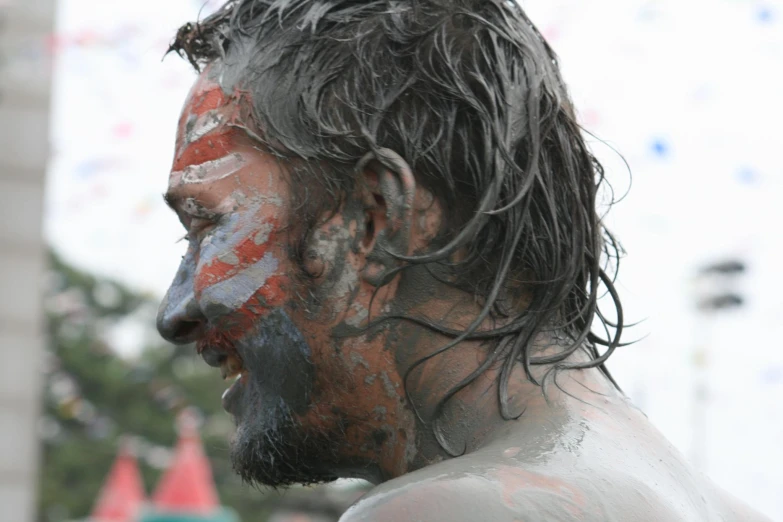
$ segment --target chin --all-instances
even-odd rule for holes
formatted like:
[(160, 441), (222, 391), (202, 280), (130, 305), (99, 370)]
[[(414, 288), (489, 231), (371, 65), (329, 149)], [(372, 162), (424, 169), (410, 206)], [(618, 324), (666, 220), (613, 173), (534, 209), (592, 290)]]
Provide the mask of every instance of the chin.
[(334, 472), (337, 451), (343, 438), (341, 433), (327, 433), (307, 426), (300, 421), (311, 407), (311, 394), (314, 371), (309, 348), (301, 334), (284, 311), (277, 308), (256, 324), (237, 348), (243, 362), (242, 372), (223, 398), (224, 408), (233, 416), (237, 429), (231, 448), (231, 458), (234, 469), (249, 484), (278, 487), (301, 483), (310, 484), (330, 481), (337, 478)]
[(281, 397), (264, 393), (251, 381), (246, 384), (240, 403), (233, 414), (237, 429), (231, 448), (231, 459), (233, 467), (244, 482), (254, 486), (284, 487), (296, 484), (315, 484), (329, 482), (338, 478), (334, 471), (337, 460), (337, 451), (341, 438), (337, 433), (313, 432), (296, 419), (291, 410)]

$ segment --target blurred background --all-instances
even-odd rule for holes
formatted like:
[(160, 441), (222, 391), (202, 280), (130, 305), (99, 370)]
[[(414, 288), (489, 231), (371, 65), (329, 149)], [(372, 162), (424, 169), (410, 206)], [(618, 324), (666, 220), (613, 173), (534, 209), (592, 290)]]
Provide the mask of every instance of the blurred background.
[[(178, 26), (212, 12), (221, 2), (198, 0), (0, 0), (0, 355), (0, 521), (126, 520), (128, 506), (143, 503), (148, 522), (173, 505), (193, 507), (193, 520), (334, 520), (362, 492), (363, 484), (347, 481), (325, 489), (300, 488), (284, 494), (246, 489), (233, 475), (226, 457), (232, 422), (219, 406), (224, 382), (189, 351), (164, 344), (154, 330), (154, 312), (185, 248), (179, 223), (162, 202), (171, 160), (177, 116), (195, 73), (177, 56), (161, 59)], [(675, 445), (717, 483), (775, 520), (783, 520), (783, 351), (779, 347), (783, 333), (783, 160), (783, 0), (520, 0), (557, 53), (593, 150), (604, 164), (617, 202), (605, 219), (627, 250), (618, 279), (628, 322), (642, 321), (627, 334), (640, 341), (619, 351), (608, 364), (621, 386)], [(199, 492), (180, 499), (176, 487)]]

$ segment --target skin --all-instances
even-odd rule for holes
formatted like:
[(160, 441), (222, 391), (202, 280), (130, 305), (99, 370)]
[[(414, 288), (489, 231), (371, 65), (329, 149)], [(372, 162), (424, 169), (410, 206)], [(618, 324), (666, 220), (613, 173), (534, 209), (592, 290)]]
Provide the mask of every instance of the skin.
[[(368, 479), (378, 486), (350, 509), (341, 520), (494, 520), (498, 521), (571, 520), (764, 520), (695, 472), (651, 424), (598, 370), (584, 370), (545, 375), (546, 368), (536, 368), (545, 389), (532, 384), (518, 367), (508, 387), (513, 411), (525, 413), (512, 421), (500, 417), (497, 395), (498, 367), (492, 367), (448, 403), (439, 422), (446, 447), (461, 455), (453, 458), (436, 440), (431, 428), (438, 399), (483, 362), (490, 346), (468, 341), (418, 367), (404, 384), (403, 375), (416, 361), (447, 343), (449, 339), (407, 322), (388, 321), (367, 330), (368, 318), (401, 313), (429, 318), (455, 328), (464, 328), (480, 310), (473, 298), (416, 267), (381, 283), (383, 273), (397, 262), (388, 252), (410, 254), (430, 249), (442, 226), (442, 208), (430, 192), (418, 185), (404, 161), (389, 150), (359, 163), (354, 192), (347, 194), (337, 212), (325, 214), (306, 238), (301, 265), (291, 257), (300, 237), (286, 168), (250, 138), (261, 133), (250, 117), (248, 97), (219, 64), (202, 72), (187, 101), (179, 125), (176, 152), (166, 198), (188, 231), (188, 250), (159, 312), (158, 327), (164, 338), (176, 343), (194, 342), (207, 362), (230, 373), (242, 368), (242, 375), (227, 394), (226, 405), (238, 425), (232, 452), (235, 466), (246, 479), (272, 485), (353, 477)], [(540, 336), (534, 346), (543, 354), (557, 350), (561, 340)]]

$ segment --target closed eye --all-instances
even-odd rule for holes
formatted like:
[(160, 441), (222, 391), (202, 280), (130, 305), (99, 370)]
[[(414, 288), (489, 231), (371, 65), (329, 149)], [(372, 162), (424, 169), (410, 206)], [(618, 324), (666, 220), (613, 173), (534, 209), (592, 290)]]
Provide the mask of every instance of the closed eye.
[(194, 217), (189, 218), (189, 226), (187, 227), (188, 233), (185, 237), (189, 240), (194, 239), (199, 243), (205, 238), (208, 233), (212, 231), (220, 219), (209, 219)]

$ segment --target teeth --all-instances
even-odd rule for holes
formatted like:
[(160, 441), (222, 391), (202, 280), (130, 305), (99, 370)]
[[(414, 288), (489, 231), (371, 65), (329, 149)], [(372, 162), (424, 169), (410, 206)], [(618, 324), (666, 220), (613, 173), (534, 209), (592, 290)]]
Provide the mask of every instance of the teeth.
[[(232, 386), (229, 386), (223, 393), (221, 397), (221, 399), (225, 399), (229, 392), (232, 388)], [(242, 377), (244, 374), (244, 372), (239, 372), (241, 373), (236, 374), (234, 378), (234, 382), (239, 381)]]
[(222, 363), (220, 368), (222, 376), (224, 380), (231, 377), (239, 376), (243, 369), (241, 360), (236, 356), (232, 354), (228, 356), (226, 360)]

